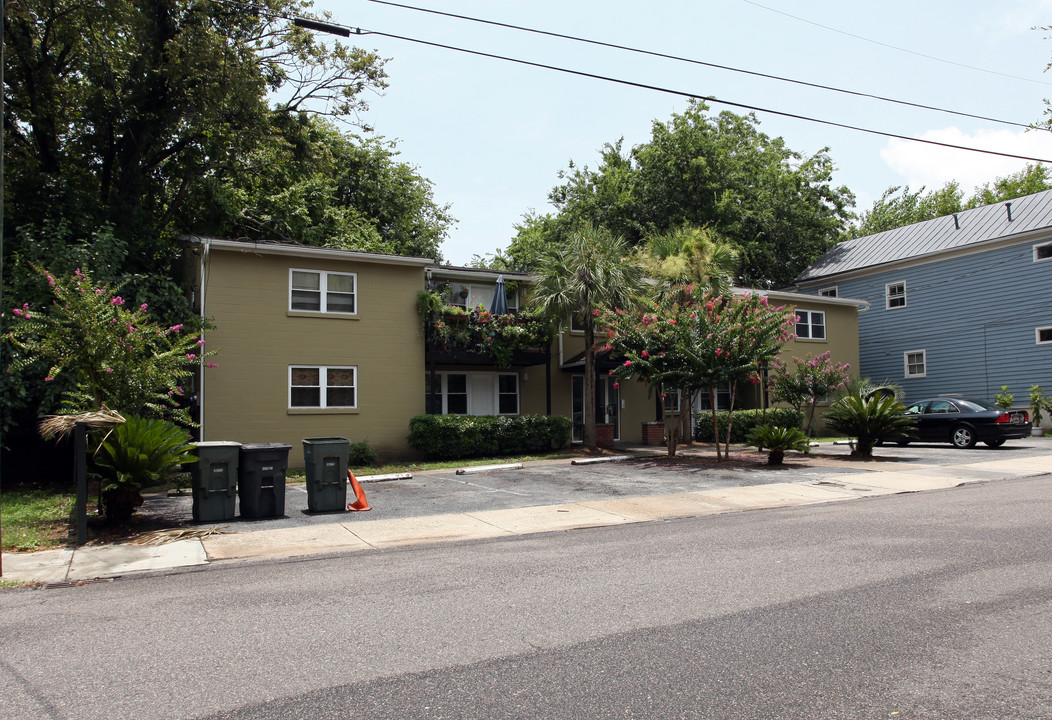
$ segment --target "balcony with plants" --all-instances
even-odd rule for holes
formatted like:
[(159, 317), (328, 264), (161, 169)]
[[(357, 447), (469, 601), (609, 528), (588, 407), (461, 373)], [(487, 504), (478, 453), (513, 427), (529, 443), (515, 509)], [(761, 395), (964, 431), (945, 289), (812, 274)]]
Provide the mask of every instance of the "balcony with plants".
[(418, 299), (418, 311), (423, 322), (428, 359), (438, 363), (488, 365), (500, 367), (527, 366), (545, 363), (550, 357), (550, 345), (554, 334), (551, 322), (532, 309), (524, 309), (496, 316), (480, 305), (472, 310), (449, 304), (439, 291), (429, 290), (420, 292)]

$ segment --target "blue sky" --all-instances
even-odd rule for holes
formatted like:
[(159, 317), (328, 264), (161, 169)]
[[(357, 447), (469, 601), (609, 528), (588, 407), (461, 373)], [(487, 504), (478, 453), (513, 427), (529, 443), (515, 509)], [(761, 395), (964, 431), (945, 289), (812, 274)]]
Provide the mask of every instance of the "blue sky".
[[(403, 0), (406, 4), (607, 42), (1022, 123), (1040, 121), (1052, 89), (1052, 73), (1043, 72), (1052, 55), (1052, 34), (1031, 27), (1052, 24), (1052, 0), (850, 3), (814, 0), (621, 1)], [(595, 166), (602, 144), (623, 138), (626, 147), (646, 142), (653, 120), (665, 120), (688, 105), (687, 98), (458, 53), (376, 35), (353, 36), (354, 43), (388, 58), (389, 89), (373, 99), (366, 119), (379, 134), (397, 140), (402, 158), (434, 183), (435, 196), (459, 221), (442, 247), (446, 260), (458, 265), (507, 245), (525, 211), (550, 212), (546, 196), (569, 161)], [(391, 7), (362, 0), (321, 0), (314, 8), (331, 11), (335, 23), (487, 52), (903, 135), (1052, 159), (1052, 134), (847, 96), (754, 77)], [(953, 178), (966, 189), (1023, 168), (1025, 162), (901, 141), (757, 112), (761, 130), (806, 155), (827, 147), (838, 169), (834, 180), (856, 192), (858, 210), (866, 209), (891, 184), (936, 187)]]

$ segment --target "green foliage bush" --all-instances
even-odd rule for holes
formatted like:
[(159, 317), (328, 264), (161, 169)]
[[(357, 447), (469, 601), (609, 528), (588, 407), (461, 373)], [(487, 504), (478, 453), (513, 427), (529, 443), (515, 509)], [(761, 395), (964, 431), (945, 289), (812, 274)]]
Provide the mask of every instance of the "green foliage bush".
[[(730, 443), (741, 444), (746, 443), (750, 432), (756, 427), (764, 424), (785, 427), (799, 427), (802, 420), (802, 412), (792, 408), (767, 408), (765, 417), (763, 410), (734, 410), (732, 431)], [(710, 411), (703, 411), (695, 417), (695, 432), (694, 439), (699, 442), (715, 442)], [(728, 411), (717, 411), (717, 418), (721, 438), (726, 438), (729, 415)]]
[(375, 449), (367, 441), (351, 442), (349, 447), (348, 464), (351, 467), (360, 467), (373, 466), (377, 464), (379, 460), (379, 456)]
[(129, 416), (124, 423), (117, 425), (105, 438), (92, 457), (94, 473), (100, 477), (103, 502), (108, 519), (117, 522), (125, 521), (142, 502), (140, 492), (143, 488), (167, 483), (180, 473), (184, 464), (197, 461), (189, 432), (169, 421)]
[(566, 417), (534, 415), (504, 416), (420, 415), (410, 420), (409, 446), (423, 453), (426, 459), (447, 460), (544, 452), (565, 447), (570, 444), (572, 424)]

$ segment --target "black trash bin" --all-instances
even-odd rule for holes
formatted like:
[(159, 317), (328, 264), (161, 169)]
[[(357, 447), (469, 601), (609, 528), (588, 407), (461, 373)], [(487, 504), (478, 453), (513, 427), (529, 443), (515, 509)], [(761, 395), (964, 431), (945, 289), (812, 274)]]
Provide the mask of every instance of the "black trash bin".
[(194, 522), (213, 522), (231, 520), (235, 517), (236, 488), (237, 484), (240, 443), (225, 441), (197, 442), (194, 449), (198, 459), (191, 467), (192, 493), (193, 498), (192, 517)]
[(238, 482), (239, 514), (244, 518), (282, 517), (285, 513), (285, 495), (286, 475), (290, 445), (281, 443), (242, 444), (239, 455)]
[(350, 442), (347, 438), (331, 437), (329, 438), (309, 438), (303, 440), (308, 508), (309, 512), (324, 512), (347, 511), (347, 474)]

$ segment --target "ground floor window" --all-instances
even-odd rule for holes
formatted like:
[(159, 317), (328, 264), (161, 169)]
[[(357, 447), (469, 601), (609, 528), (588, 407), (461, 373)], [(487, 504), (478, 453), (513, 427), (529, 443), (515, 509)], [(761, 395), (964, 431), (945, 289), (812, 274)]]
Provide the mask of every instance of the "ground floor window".
[(434, 396), (435, 407), (431, 411), (440, 414), (481, 415), (519, 415), (519, 379), (517, 374), (509, 373), (465, 372), (451, 372), (443, 371), (435, 374), (434, 394), (431, 386), (432, 374), (427, 372), (425, 379), (428, 407), (430, 407)]
[(908, 351), (904, 353), (904, 373), (906, 378), (921, 378), (926, 377), (926, 350), (918, 350), (916, 351)]
[(352, 366), (336, 367), (330, 366), (289, 366), (289, 408), (356, 408), (357, 367)]
[[(727, 384), (716, 386), (716, 392), (717, 410), (729, 410), (731, 402), (731, 386), (728, 382)], [(696, 412), (704, 410), (711, 411), (712, 407), (710, 391), (706, 388), (699, 392), (695, 401), (694, 410)]]

